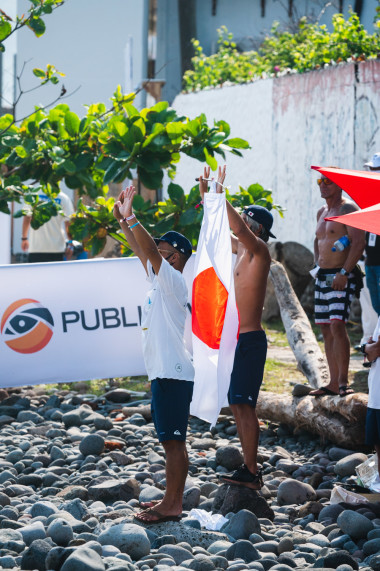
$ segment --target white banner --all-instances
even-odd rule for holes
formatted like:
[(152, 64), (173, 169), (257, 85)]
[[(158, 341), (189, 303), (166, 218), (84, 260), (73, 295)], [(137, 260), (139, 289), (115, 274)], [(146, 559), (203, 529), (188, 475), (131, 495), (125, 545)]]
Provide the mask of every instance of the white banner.
[[(123, 258), (35, 264), (3, 265), (0, 269), (0, 388), (32, 384), (55, 383), (146, 374), (142, 355), (141, 336), (141, 309), (149, 284), (146, 280), (145, 270), (137, 258)], [(191, 299), (194, 256), (187, 263), (184, 273)], [(189, 351), (191, 342), (190, 304), (186, 328), (186, 340)]]

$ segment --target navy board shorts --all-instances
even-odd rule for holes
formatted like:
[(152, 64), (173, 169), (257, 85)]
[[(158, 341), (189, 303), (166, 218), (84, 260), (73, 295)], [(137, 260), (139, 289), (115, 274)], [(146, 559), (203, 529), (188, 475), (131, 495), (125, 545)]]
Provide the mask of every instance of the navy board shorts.
[(249, 404), (253, 407), (256, 407), (257, 400), (263, 377), (267, 351), (267, 339), (264, 330), (258, 330), (239, 334), (238, 342), (236, 347), (233, 367), (228, 395), (229, 404)]
[(370, 446), (380, 445), (380, 409), (367, 408), (366, 422), (365, 429), (365, 443)]
[(151, 386), (152, 396), (151, 407), (152, 417), (158, 437), (160, 442), (171, 440), (185, 441), (186, 437), (189, 414), (193, 391), (194, 383), (191, 381), (158, 378), (151, 381)]

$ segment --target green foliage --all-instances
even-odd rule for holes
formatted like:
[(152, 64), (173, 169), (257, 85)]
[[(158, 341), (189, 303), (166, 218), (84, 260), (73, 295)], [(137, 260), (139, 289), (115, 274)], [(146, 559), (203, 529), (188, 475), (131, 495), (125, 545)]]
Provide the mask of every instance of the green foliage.
[(5, 50), (4, 41), (13, 33), (23, 27), (27, 27), (32, 30), (37, 37), (42, 36), (45, 32), (46, 27), (44, 22), (43, 17), (52, 13), (54, 9), (60, 6), (64, 3), (64, 0), (30, 0), (30, 6), (27, 12), (18, 17), (14, 20), (0, 8), (0, 51), (4, 52)]
[[(138, 219), (152, 236), (158, 237), (170, 230), (175, 230), (185, 235), (191, 242), (194, 250), (196, 249), (203, 215), (202, 208), (198, 206), (200, 201), (199, 186), (195, 185), (187, 195), (178, 184), (171, 183), (168, 188), (168, 199), (153, 205), (150, 201), (144, 201), (141, 196), (136, 196), (134, 200), (134, 211)], [(85, 241), (87, 247), (95, 254), (99, 253), (104, 248), (106, 241), (106, 235), (110, 236), (122, 244), (124, 256), (133, 255), (118, 223), (112, 214), (114, 201), (113, 197), (107, 200), (102, 197), (97, 199), (95, 205), (90, 207), (86, 206), (81, 202), (77, 212), (70, 226), (70, 231), (74, 238), (80, 241)], [(269, 210), (274, 209), (283, 217), (283, 209), (273, 202), (272, 191), (264, 189), (259, 183), (250, 185), (247, 189), (239, 186), (239, 192), (231, 196), (227, 191), (227, 197), (234, 207), (240, 209), (252, 204), (258, 204), (265, 207)]]
[[(135, 94), (123, 95), (119, 86), (112, 99), (112, 106), (108, 111), (103, 103), (89, 105), (86, 116), (81, 119), (65, 104), (59, 104), (49, 111), (38, 109), (17, 126), (12, 115), (3, 115), (0, 119), (0, 211), (9, 213), (8, 202), (27, 203), (27, 209), (32, 215), (34, 229), (47, 222), (47, 214), (56, 208), (52, 206), (62, 180), (70, 188), (78, 190), (80, 197), (86, 197), (95, 203), (91, 206), (85, 205), (89, 200), (80, 202), (75, 229), (77, 239), (87, 239), (94, 255), (104, 247), (107, 232), (115, 233), (114, 222), (109, 220), (114, 202), (107, 200), (108, 184), (134, 178), (136, 173), (145, 187), (152, 189), (160, 188), (165, 170), (173, 179), (181, 152), (216, 169), (216, 155), (225, 158), (226, 151), (241, 156), (240, 149), (250, 148), (247, 141), (237, 138), (230, 138), (230, 127), (225, 121), (218, 121), (211, 127), (203, 114), (193, 119), (178, 115), (166, 102), (160, 102), (152, 107), (138, 111), (133, 105)], [(164, 211), (168, 221), (172, 218), (177, 222), (181, 214), (175, 210), (179, 205), (186, 210), (188, 200), (178, 185), (170, 184), (169, 191), (171, 203), (165, 203)], [(141, 208), (145, 215), (156, 213), (155, 207), (151, 210), (142, 203)], [(35, 184), (47, 196), (47, 200), (39, 200)], [(147, 220), (148, 229), (154, 228), (158, 217)], [(160, 222), (159, 228), (169, 228), (168, 223)]]
[(315, 23), (308, 23), (305, 17), (300, 20), (296, 32), (280, 31), (278, 23), (274, 24), (270, 34), (265, 38), (258, 51), (239, 53), (231, 35), (225, 26), (218, 30), (218, 49), (216, 54), (206, 57), (198, 40), (193, 40), (195, 55), (192, 59), (193, 69), (184, 73), (184, 88), (188, 91), (218, 86), (226, 83), (245, 83), (270, 74), (285, 73), (293, 70), (301, 73), (313, 69), (317, 69), (323, 66), (353, 60), (376, 58), (380, 52), (380, 7), (376, 8), (375, 33), (371, 35), (363, 27), (357, 14), (351, 11), (347, 19), (341, 14), (335, 14), (332, 19), (333, 31), (329, 32), (326, 26)]

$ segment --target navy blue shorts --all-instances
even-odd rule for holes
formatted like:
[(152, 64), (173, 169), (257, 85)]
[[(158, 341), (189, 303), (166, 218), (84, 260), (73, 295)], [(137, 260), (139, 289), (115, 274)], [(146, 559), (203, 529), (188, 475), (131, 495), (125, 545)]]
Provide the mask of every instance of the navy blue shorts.
[(267, 350), (267, 341), (265, 332), (263, 330), (240, 333), (236, 348), (234, 361), (228, 397), (229, 404), (249, 404), (255, 408), (260, 388), (262, 383)]
[(151, 383), (152, 399), (151, 406), (152, 417), (158, 437), (160, 442), (171, 440), (185, 441), (191, 400), (192, 400), (194, 382), (190, 381), (186, 381), (174, 379), (164, 379), (156, 378)]
[(367, 408), (366, 422), (365, 429), (365, 443), (370, 446), (379, 445), (380, 443), (380, 409)]

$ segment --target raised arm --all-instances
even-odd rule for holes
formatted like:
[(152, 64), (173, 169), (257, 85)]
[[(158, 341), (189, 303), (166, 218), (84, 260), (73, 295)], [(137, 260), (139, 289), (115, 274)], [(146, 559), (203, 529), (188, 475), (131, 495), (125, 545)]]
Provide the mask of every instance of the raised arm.
[(29, 248), (29, 244), (28, 235), (31, 223), (31, 216), (25, 216), (23, 217), (22, 226), (22, 238), (21, 247), (23, 252), (27, 252)]
[[(242, 243), (248, 251), (257, 256), (263, 255), (267, 256), (267, 248), (264, 242), (257, 237), (250, 229), (232, 205), (226, 199), (226, 204), (230, 227), (236, 237), (235, 248), (237, 252), (237, 244), (239, 240)], [(226, 174), (226, 164), (222, 167), (218, 167), (217, 193), (223, 193), (223, 185)], [(233, 248), (234, 250), (234, 243)]]
[[(208, 186), (207, 181), (209, 179), (210, 171), (210, 167), (204, 167), (204, 174), (199, 177), (199, 186), (201, 198), (203, 203), (205, 192), (206, 194), (208, 190)], [(223, 183), (225, 178), (226, 172), (226, 168), (224, 165), (223, 169), (219, 168), (217, 186), (217, 192), (223, 192)], [(231, 241), (232, 253), (237, 254), (238, 243), (238, 239), (231, 235)], [(228, 201), (225, 202), (229, 205)], [(230, 217), (229, 220), (230, 223)]]
[(147, 259), (151, 262), (153, 269), (157, 275), (162, 264), (162, 258), (153, 239), (137, 219), (133, 212), (132, 207), (133, 199), (136, 193), (134, 187), (130, 186), (126, 190), (121, 192), (117, 201), (114, 206), (114, 216), (119, 222), (132, 251), (137, 255), (147, 271)]

